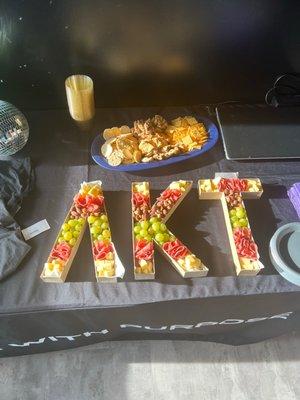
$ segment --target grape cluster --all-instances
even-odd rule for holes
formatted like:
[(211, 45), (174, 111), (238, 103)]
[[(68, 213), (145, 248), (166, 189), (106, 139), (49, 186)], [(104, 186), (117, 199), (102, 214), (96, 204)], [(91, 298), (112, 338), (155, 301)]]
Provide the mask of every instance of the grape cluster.
[(90, 227), (90, 231), (93, 241), (97, 240), (108, 244), (110, 242), (111, 236), (110, 228), (108, 223), (108, 219), (106, 214), (101, 214), (100, 216), (96, 216), (92, 215), (88, 217), (88, 222)]
[(58, 242), (59, 243), (65, 242), (69, 243), (69, 245), (73, 247), (74, 246), (79, 235), (83, 227), (84, 222), (83, 218), (76, 219), (72, 219), (70, 218), (63, 224), (59, 235)]
[(162, 223), (160, 219), (156, 217), (151, 217), (149, 221), (148, 220), (140, 221), (134, 225), (134, 232), (136, 240), (140, 240), (143, 239), (149, 242), (153, 240), (153, 239), (162, 245), (163, 243), (168, 242), (174, 240), (174, 238), (170, 232), (167, 229), (166, 224)]
[(231, 209), (229, 213), (230, 217), (231, 224), (233, 228), (239, 228), (248, 227), (249, 223), (248, 222), (246, 211), (244, 207), (241, 206)]

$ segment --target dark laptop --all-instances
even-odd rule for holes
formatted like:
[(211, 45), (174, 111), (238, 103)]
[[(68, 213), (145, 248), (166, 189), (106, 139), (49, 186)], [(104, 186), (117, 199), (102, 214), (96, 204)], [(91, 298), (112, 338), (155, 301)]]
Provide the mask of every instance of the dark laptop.
[(234, 160), (257, 159), (300, 158), (300, 107), (284, 107), (276, 108), (265, 105), (224, 105), (216, 107), (216, 112), (224, 145), (225, 154), (227, 159)]

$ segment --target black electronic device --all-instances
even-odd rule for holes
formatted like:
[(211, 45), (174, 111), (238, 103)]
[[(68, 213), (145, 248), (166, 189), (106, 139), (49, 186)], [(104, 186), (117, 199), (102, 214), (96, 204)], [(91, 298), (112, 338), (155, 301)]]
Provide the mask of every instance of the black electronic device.
[(300, 158), (300, 107), (280, 107), (276, 108), (265, 105), (223, 105), (216, 108), (216, 112), (224, 145), (225, 154), (227, 159), (232, 160), (261, 159), (273, 159)]

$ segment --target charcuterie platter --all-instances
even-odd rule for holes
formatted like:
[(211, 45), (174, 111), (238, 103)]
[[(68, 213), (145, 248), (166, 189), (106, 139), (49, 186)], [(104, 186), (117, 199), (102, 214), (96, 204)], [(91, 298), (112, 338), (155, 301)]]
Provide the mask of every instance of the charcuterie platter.
[(180, 162), (199, 156), (208, 151), (215, 145), (218, 139), (218, 130), (215, 124), (207, 118), (190, 116), (181, 117), (168, 121), (156, 114), (154, 117), (143, 120), (134, 121), (131, 127), (124, 125), (117, 127), (108, 128), (96, 136), (93, 141), (91, 148), (91, 156), (96, 163), (103, 168), (115, 171), (137, 171), (166, 166)]

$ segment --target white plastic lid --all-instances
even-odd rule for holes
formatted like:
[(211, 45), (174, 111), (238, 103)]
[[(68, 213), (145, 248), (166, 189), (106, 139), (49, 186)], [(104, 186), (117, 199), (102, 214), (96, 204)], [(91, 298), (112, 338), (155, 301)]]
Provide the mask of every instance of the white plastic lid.
[(275, 233), (271, 239), (269, 248), (271, 260), (276, 270), (286, 279), (292, 283), (296, 285), (300, 286), (300, 223), (289, 223), (279, 228)]

